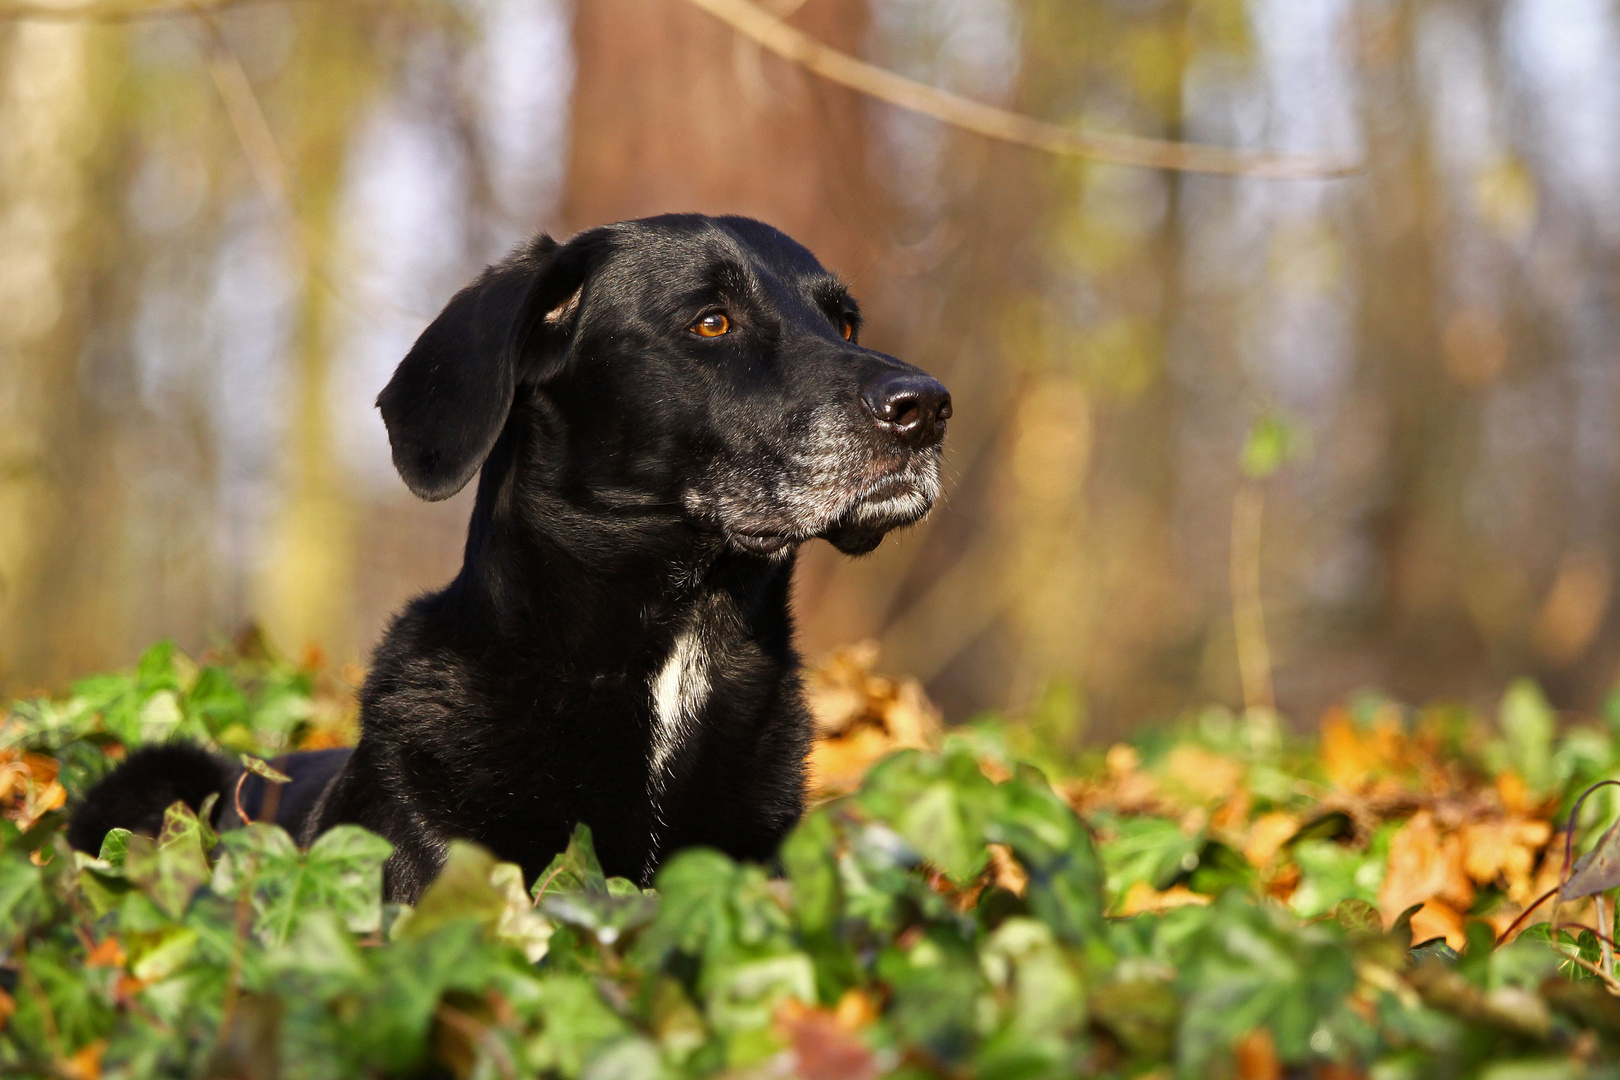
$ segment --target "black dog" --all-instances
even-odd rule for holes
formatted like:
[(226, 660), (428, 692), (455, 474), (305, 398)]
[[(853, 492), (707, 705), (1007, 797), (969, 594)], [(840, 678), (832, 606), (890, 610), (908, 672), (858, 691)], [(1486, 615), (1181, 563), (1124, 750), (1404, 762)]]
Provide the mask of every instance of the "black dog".
[[(385, 879), (390, 899), (413, 902), (436, 873), (451, 838), (471, 838), (535, 876), (564, 845), (575, 822), (590, 824), (605, 871), (647, 882), (667, 852), (702, 843), (744, 859), (767, 860), (802, 811), (803, 762), (811, 735), (793, 644), (788, 592), (797, 546), (821, 536), (849, 555), (871, 551), (888, 531), (920, 520), (938, 495), (940, 447), (952, 404), (943, 386), (914, 367), (858, 345), (859, 312), (843, 285), (792, 239), (752, 219), (672, 215), (596, 228), (560, 245), (543, 235), (460, 291), (416, 343), (378, 399), (400, 475), (419, 497), (443, 500), (481, 471), (461, 573), (446, 589), (415, 599), (388, 629), (361, 695), (362, 739), (339, 773), (311, 800), (307, 781), (275, 814), (306, 843), (336, 823), (359, 822), (395, 843)], [(226, 790), (238, 773), (189, 747), (147, 749), (89, 793), (69, 838), (91, 850), (111, 824), (152, 824), (167, 800)], [(315, 762), (290, 754), (284, 769), (331, 773), (331, 754)], [(249, 816), (259, 807), (259, 778), (250, 777)], [(226, 791), (225, 827), (236, 820)]]

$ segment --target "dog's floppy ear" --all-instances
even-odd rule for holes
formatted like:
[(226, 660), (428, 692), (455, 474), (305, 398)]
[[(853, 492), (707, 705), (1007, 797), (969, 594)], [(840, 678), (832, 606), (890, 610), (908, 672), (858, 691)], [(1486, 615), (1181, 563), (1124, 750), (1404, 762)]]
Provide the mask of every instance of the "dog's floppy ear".
[(394, 465), (413, 493), (432, 502), (454, 495), (478, 472), (504, 427), (519, 378), (544, 378), (546, 366), (561, 356), (567, 322), (571, 322), (594, 246), (575, 241), (563, 246), (542, 234), (457, 293), (417, 340), (377, 399), (389, 435)]

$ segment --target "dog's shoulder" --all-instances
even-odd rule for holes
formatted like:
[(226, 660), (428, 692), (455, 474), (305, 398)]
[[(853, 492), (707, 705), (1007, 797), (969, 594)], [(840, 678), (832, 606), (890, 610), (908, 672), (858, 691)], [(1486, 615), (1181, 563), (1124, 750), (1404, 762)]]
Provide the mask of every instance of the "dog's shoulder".
[(455, 617), (445, 591), (424, 594), (411, 601), (392, 621), (373, 654), (373, 662), (361, 692), (362, 709), (367, 718), (429, 721), (445, 714), (464, 714), (482, 704), (487, 695), (483, 689), (482, 660), (490, 646), (467, 637), (466, 620)]

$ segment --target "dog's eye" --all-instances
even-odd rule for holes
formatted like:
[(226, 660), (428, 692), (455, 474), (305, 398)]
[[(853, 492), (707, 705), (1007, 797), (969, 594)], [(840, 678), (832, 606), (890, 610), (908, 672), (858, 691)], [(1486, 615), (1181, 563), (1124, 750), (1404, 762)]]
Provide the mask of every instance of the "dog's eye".
[(729, 318), (723, 313), (713, 312), (702, 317), (689, 328), (691, 332), (703, 337), (717, 337), (727, 334), (730, 330)]
[(853, 320), (847, 318), (842, 321), (842, 336), (845, 341), (852, 341), (855, 327)]

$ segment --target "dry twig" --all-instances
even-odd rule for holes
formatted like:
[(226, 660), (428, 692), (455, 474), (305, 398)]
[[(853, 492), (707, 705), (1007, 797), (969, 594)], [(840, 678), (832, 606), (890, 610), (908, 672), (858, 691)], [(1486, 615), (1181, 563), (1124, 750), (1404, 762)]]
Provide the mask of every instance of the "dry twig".
[(907, 78), (830, 47), (746, 0), (688, 0), (773, 53), (821, 77), (887, 103), (938, 119), (952, 126), (993, 139), (1051, 153), (1118, 164), (1193, 172), (1280, 179), (1315, 179), (1341, 177), (1360, 170), (1359, 162), (1319, 155), (1247, 151), (1125, 135), (1081, 131), (979, 102)]
[(196, 15), (252, 3), (264, 3), (268, 0), (153, 0), (0, 0), (0, 19), (44, 21), (87, 21), (120, 22), (146, 18)]
[[(1040, 151), (1124, 165), (1224, 175), (1279, 179), (1321, 179), (1341, 177), (1360, 171), (1360, 163), (1347, 158), (1314, 154), (1249, 151), (1127, 135), (1086, 132), (980, 102), (905, 77), (823, 44), (748, 0), (688, 0), (761, 47), (821, 77), (871, 97), (982, 136)], [(0, 0), (0, 18), (64, 21), (78, 20), (115, 21), (178, 15), (205, 15), (228, 7), (267, 0)]]

